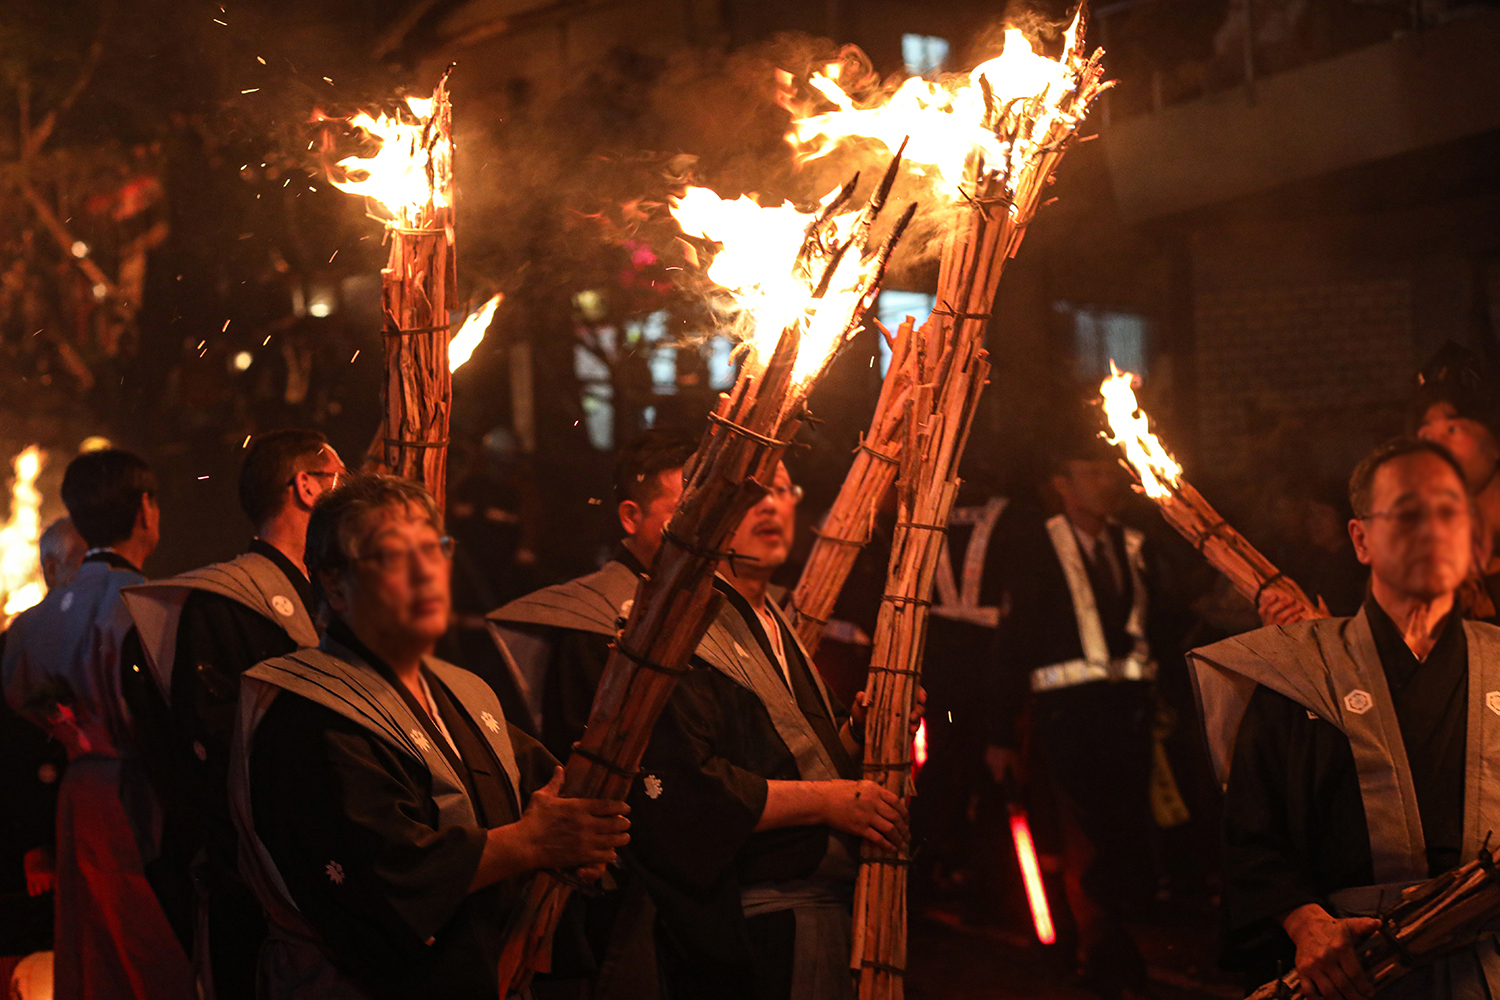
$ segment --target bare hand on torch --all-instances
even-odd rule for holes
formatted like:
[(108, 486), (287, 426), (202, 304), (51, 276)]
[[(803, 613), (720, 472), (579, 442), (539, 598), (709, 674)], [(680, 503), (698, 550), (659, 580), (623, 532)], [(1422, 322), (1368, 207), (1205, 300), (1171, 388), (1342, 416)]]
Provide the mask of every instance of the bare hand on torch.
[(1373, 996), (1374, 989), (1355, 952), (1355, 946), (1364, 937), (1380, 928), (1379, 919), (1364, 917), (1340, 919), (1332, 916), (1316, 903), (1302, 906), (1290, 912), (1283, 920), (1283, 926), (1296, 946), (1296, 968), (1301, 980), (1301, 991), (1311, 1000), (1361, 1000)]
[[(1257, 609), (1263, 625), (1291, 625), (1309, 619), (1307, 606), (1284, 592), (1268, 589), (1260, 597)], [(1320, 617), (1328, 617), (1330, 614), (1323, 599), (1318, 597), (1318, 609), (1321, 613)]]

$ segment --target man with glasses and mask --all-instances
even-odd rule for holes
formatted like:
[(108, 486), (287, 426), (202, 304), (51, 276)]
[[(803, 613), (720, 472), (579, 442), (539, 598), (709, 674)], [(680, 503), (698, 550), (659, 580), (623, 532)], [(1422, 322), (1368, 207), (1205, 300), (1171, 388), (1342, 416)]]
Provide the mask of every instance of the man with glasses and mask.
[[(1472, 567), (1475, 518), (1461, 465), (1445, 448), (1428, 440), (1401, 439), (1382, 446), (1360, 463), (1350, 480), (1351, 536), (1358, 557), (1371, 571), (1371, 592), (1358, 616), (1263, 628), (1189, 653), (1216, 771), (1226, 784), (1223, 916), (1225, 963), (1244, 970), (1251, 985), (1266, 981), (1295, 966), (1309, 998), (1370, 997), (1371, 988), (1354, 955), (1355, 940), (1380, 926), (1372, 916), (1390, 908), (1402, 886), (1442, 873), (1474, 858), (1489, 831), (1500, 830), (1500, 787), (1480, 776), (1495, 765), (1500, 713), (1500, 629), (1463, 619), (1454, 595)], [(1489, 942), (1420, 971), (1379, 994), (1383, 997), (1483, 996), (1500, 988), (1500, 957)]]
[(864, 696), (851, 715), (831, 697), (768, 591), (772, 575), (788, 558), (801, 491), (779, 466), (772, 489), (745, 517), (726, 548), (733, 556), (721, 565), (717, 585), (724, 603), (654, 730), (630, 797), (636, 829), (632, 853), (658, 907), (657, 952), (666, 997), (826, 1000), (853, 996), (848, 969), (850, 906), (861, 838), (890, 849), (907, 843), (905, 804), (880, 786), (860, 778)]
[(559, 797), (562, 770), (541, 745), (507, 724), (496, 696), (477, 676), (433, 658), (432, 650), (449, 625), (452, 542), (440, 532), (439, 511), (421, 487), (393, 477), (357, 476), (318, 500), (308, 526), (306, 560), (317, 598), (330, 617), (321, 644), (261, 663), (244, 674), (231, 778), (231, 807), (241, 842), (241, 870), (265, 908), (273, 930), (259, 962), (259, 997), (489, 998), (498, 995), (497, 962), (505, 928), (534, 870), (579, 868), (584, 879), (596, 878), (628, 839), (624, 803)]
[(124, 645), (122, 688), (131, 709), (144, 765), (164, 808), (161, 855), (150, 867), (152, 882), (181, 942), (193, 957), (198, 977), (218, 1000), (253, 997), (255, 960), (266, 933), (259, 905), (237, 875), (236, 840), (228, 809), (226, 783), (241, 674), (257, 662), (317, 643), (304, 558), (307, 527), (314, 502), (346, 473), (342, 461), (321, 432), (288, 428), (255, 437), (247, 449), (238, 482), (240, 504), (256, 532), (246, 551), (235, 559), (126, 589), (123, 596), (137, 629)]

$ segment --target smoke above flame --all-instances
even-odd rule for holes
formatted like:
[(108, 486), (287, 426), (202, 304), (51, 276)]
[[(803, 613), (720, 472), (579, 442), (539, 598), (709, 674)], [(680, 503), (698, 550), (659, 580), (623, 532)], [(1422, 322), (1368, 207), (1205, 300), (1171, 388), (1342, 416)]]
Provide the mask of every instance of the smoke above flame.
[(41, 601), (45, 593), (38, 546), (41, 533), (40, 511), (42, 498), (35, 485), (43, 465), (44, 453), (38, 445), (32, 445), (20, 452), (13, 461), (14, 482), (12, 488), (10, 516), (0, 530), (0, 598), (4, 601), (0, 624), (7, 624), (13, 616)]
[(377, 145), (371, 156), (349, 156), (337, 161), (329, 179), (331, 184), (344, 192), (369, 199), (380, 211), (382, 218), (390, 224), (413, 225), (415, 216), (430, 204), (434, 208), (446, 207), (452, 167), (453, 146), (443, 130), (431, 129), (436, 100), (410, 97), (405, 99), (409, 115), (398, 109), (394, 114), (359, 112), (346, 122)]
[(504, 296), (497, 292), (492, 298), (477, 310), (468, 316), (449, 344), (449, 362), (450, 372), (455, 371), (470, 359), (473, 352), (482, 341)]
[(1133, 386), (1139, 380), (1131, 372), (1118, 370), (1111, 360), (1111, 375), (1101, 384), (1102, 406), (1110, 427), (1109, 444), (1121, 447), (1140, 480), (1143, 491), (1154, 500), (1169, 496), (1171, 488), (1179, 483), (1182, 469), (1150, 430), (1148, 416), (1139, 408)]
[[(670, 201), (670, 212), (685, 235), (718, 244), (703, 272), (720, 292), (714, 303), (732, 334), (747, 344), (761, 363), (770, 358), (785, 328), (802, 323), (802, 338), (792, 377), (800, 384), (817, 373), (846, 336), (851, 315), (856, 314), (880, 268), (875, 255), (864, 256), (862, 247), (854, 247), (839, 257), (826, 290), (816, 286), (837, 250), (853, 234), (863, 213), (856, 209), (836, 213), (820, 223), (821, 212), (803, 212), (790, 203), (763, 206), (749, 195), (727, 201), (708, 188), (691, 186)], [(840, 193), (836, 189), (821, 201), (826, 208)], [(809, 235), (817, 225), (820, 237), (809, 242)]]
[[(1085, 115), (1089, 101), (1080, 94), (1097, 90), (1097, 60), (1083, 57), (1082, 6), (1064, 35), (1063, 59), (1057, 60), (1038, 53), (1020, 28), (1006, 29), (1002, 54), (963, 73), (932, 81), (919, 77), (908, 78), (893, 90), (869, 100), (855, 100), (841, 84), (842, 63), (831, 63), (805, 81), (817, 97), (799, 97), (793, 90), (791, 76), (782, 73), (782, 103), (794, 117), (786, 138), (805, 161), (827, 156), (851, 140), (875, 140), (892, 151), (907, 140), (905, 160), (929, 178), (938, 194), (957, 199), (971, 165), (1007, 176), (1009, 193), (1014, 193), (1023, 166), (1043, 150), (1034, 137), (1047, 137), (1057, 121), (1075, 128)], [(1018, 113), (1033, 118), (1034, 126), (1023, 129), (1014, 126)]]

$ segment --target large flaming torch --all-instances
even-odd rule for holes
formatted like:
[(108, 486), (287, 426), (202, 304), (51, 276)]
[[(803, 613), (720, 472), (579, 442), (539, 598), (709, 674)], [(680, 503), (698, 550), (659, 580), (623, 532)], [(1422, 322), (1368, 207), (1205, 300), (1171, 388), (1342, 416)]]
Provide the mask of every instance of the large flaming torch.
[(849, 472), (820, 530), (787, 606), (793, 629), (809, 653), (815, 653), (840, 593), (864, 545), (870, 540), (878, 507), (896, 479), (910, 394), (915, 380), (912, 322), (909, 317), (889, 339), (893, 355), (868, 430), (862, 437)]
[(1286, 622), (1328, 617), (1328, 611), (1312, 603), (1302, 589), (1278, 569), (1220, 516), (1182, 475), (1182, 469), (1149, 428), (1148, 417), (1138, 406), (1133, 386), (1135, 375), (1117, 370), (1111, 362), (1112, 375), (1101, 384), (1102, 404), (1111, 432), (1109, 443), (1121, 447), (1128, 466), (1139, 482), (1138, 490), (1158, 505), (1167, 522), (1199, 550), (1210, 563), (1228, 578), (1237, 591), (1259, 607), (1263, 595), (1280, 594), (1289, 605)]
[(41, 496), (35, 485), (43, 465), (44, 453), (38, 445), (31, 445), (18, 454), (13, 463), (14, 478), (9, 518), (0, 528), (0, 601), (4, 602), (0, 615), (0, 628), (6, 627), (14, 616), (39, 602), (45, 594), (38, 547), (41, 530), (40, 516)]
[[(981, 348), (1003, 267), (1016, 252), (1061, 156), (1074, 139), (1093, 100), (1104, 88), (1099, 51), (1084, 55), (1082, 6), (1064, 35), (1061, 59), (1042, 56), (1019, 29), (1008, 29), (1002, 53), (964, 75), (934, 82), (914, 78), (876, 101), (858, 102), (841, 87), (837, 65), (808, 82), (833, 109), (797, 108), (789, 139), (809, 157), (829, 156), (848, 139), (873, 139), (890, 147), (907, 142), (908, 157), (953, 212), (942, 254), (935, 311), (918, 338), (917, 386), (908, 416), (898, 490), (898, 521), (872, 661), (865, 766), (867, 775), (903, 796), (909, 795), (911, 739), (906, 724), (918, 686), (934, 572), (958, 484), (957, 470), (976, 403), (989, 367)], [(903, 997), (906, 942), (906, 858), (866, 846), (855, 898), (853, 966), (862, 1000)]]
[[(683, 492), (648, 577), (639, 584), (627, 621), (614, 642), (584, 733), (567, 763), (563, 795), (621, 800), (626, 796), (653, 728), (675, 684), (716, 613), (719, 598), (711, 583), (728, 539), (748, 511), (767, 493), (777, 466), (805, 416), (804, 402), (833, 356), (859, 328), (859, 319), (871, 303), (895, 242), (912, 215), (909, 208), (876, 253), (866, 253), (870, 231), (893, 183), (898, 159), (863, 210), (850, 210), (854, 181), (831, 194), (817, 211), (807, 215), (790, 206), (763, 207), (747, 197), (728, 202), (705, 188), (691, 188), (673, 203), (672, 212), (686, 236), (704, 241), (711, 259), (706, 276), (721, 289), (729, 310), (726, 317), (749, 345), (735, 386), (722, 396), (699, 447), (685, 468)], [(498, 970), (502, 989), (520, 989), (550, 964), (550, 940), (573, 878), (563, 873), (541, 873), (534, 879), (507, 939)]]
[(449, 302), (456, 298), (456, 261), (451, 113), (445, 75), (430, 99), (407, 98), (407, 110), (388, 115), (357, 114), (348, 123), (378, 144), (373, 156), (340, 159), (330, 183), (349, 193), (365, 197), (375, 217), (384, 223), (389, 249), (388, 264), (382, 271), (385, 377), (382, 388), (385, 416), (377, 447), (371, 447), (385, 470), (423, 484), (443, 510), (452, 383), (449, 361)]

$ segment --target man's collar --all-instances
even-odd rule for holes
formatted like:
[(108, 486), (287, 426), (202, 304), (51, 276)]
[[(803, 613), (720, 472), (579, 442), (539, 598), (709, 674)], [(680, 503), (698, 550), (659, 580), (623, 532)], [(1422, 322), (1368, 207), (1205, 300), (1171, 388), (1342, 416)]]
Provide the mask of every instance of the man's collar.
[(647, 575), (648, 570), (644, 565), (628, 547), (622, 543), (618, 547), (613, 556), (613, 560), (620, 563), (628, 568), (638, 577)]
[[(1402, 627), (1381, 606), (1372, 593), (1367, 596), (1363, 606), (1373, 634), (1380, 640), (1410, 652)], [(1456, 628), (1461, 629), (1461, 616), (1456, 598), (1454, 606), (1444, 618), (1438, 631), (1433, 648), (1426, 659), (1430, 660), (1432, 656)], [(1416, 653), (1411, 653), (1414, 659)]]
[(107, 547), (101, 547), (88, 550), (82, 561), (86, 563), (93, 562), (105, 563), (114, 569), (127, 571), (141, 574), (141, 570), (127, 559), (117, 553), (114, 549)]
[(340, 645), (373, 668), (388, 681), (395, 685), (398, 679), (394, 671), (387, 662), (375, 654), (360, 640), (349, 625), (336, 615), (332, 615), (324, 636), (325, 640)]
[(313, 600), (309, 581), (305, 573), (278, 548), (257, 536), (250, 543), (246, 551), (266, 557), (280, 570), (296, 590), (303, 605), (310, 613), (314, 610), (312, 606)]

